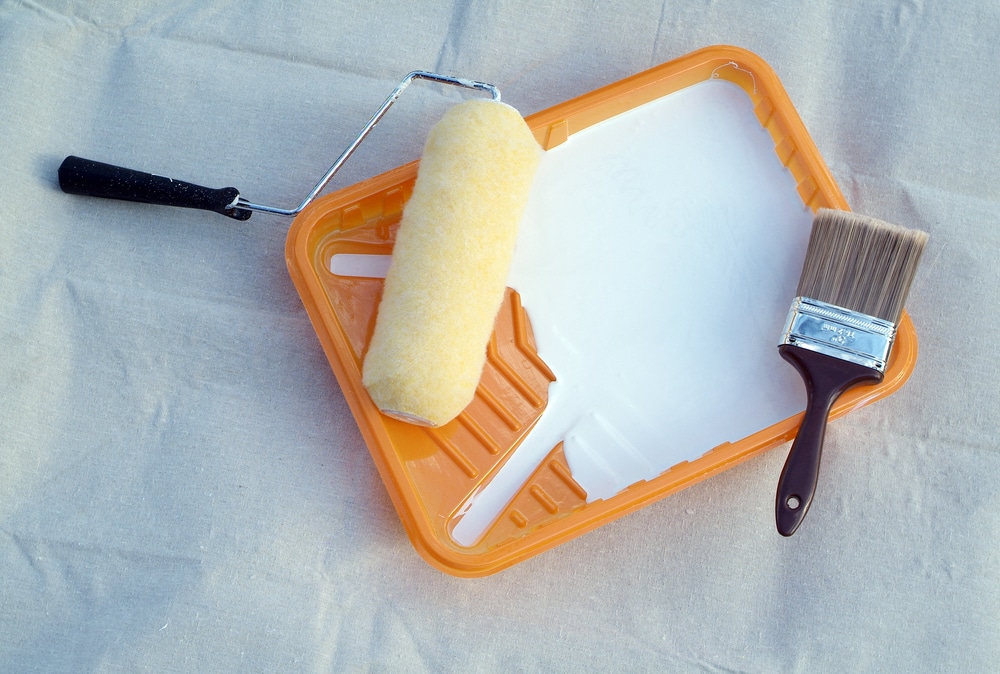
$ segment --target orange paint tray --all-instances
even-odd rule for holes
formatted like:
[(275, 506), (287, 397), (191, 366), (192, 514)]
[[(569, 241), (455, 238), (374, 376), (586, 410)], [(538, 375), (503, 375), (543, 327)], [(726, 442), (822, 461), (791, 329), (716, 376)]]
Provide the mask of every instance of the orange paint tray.
[[(553, 374), (536, 350), (530, 308), (526, 311), (517, 292), (509, 288), (488, 348), (487, 363), (473, 403), (455, 420), (437, 430), (414, 426), (380, 415), (361, 384), (361, 364), (374, 324), (382, 282), (376, 273), (342, 271), (332, 260), (388, 259), (401, 214), (417, 174), (417, 161), (318, 199), (296, 218), (287, 237), (286, 256), (289, 270), (325, 352), (406, 531), (417, 551), (434, 567), (456, 576), (482, 576), (499, 571), (792, 439), (801, 420), (801, 412), (763, 422), (744, 437), (698, 449), (691, 459), (658, 467), (658, 472), (601, 499), (589, 498), (567, 462), (562, 443), (556, 445), (517, 489), (499, 514), (472, 545), (459, 545), (452, 534), (469, 500), (491, 482), (516, 452), (545, 410)], [(705, 48), (525, 118), (541, 146), (549, 151), (573, 140), (574, 135), (600, 125), (701, 83), (719, 81), (734, 85), (768, 139), (788, 181), (789, 192), (805, 213), (824, 207), (847, 209), (847, 205), (774, 72), (759, 57), (739, 48), (723, 46)], [(880, 384), (850, 390), (836, 403), (831, 416), (836, 417), (896, 391), (911, 374), (916, 358), (916, 337), (910, 318), (904, 313), (884, 380)], [(780, 315), (773, 326), (773, 338), (758, 357), (771, 360), (774, 370), (791, 369), (776, 355), (784, 315)], [(796, 279), (802, 258), (781, 263), (793, 266)], [(784, 301), (792, 302), (793, 286)], [(805, 398), (798, 383), (795, 394)]]

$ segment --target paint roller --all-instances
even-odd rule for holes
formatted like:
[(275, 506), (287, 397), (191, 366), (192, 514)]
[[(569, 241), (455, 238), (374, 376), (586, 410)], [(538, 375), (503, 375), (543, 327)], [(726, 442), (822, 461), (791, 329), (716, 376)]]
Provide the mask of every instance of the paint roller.
[(404, 210), (377, 315), (375, 329), (363, 364), (363, 383), (377, 406), (386, 414), (413, 423), (438, 427), (456, 417), (473, 398), (485, 363), (487, 344), (502, 301), (520, 220), (542, 152), (519, 112), (500, 101), (499, 91), (491, 84), (415, 70), (402, 80), (353, 141), (297, 207), (285, 208), (256, 204), (243, 198), (234, 187), (215, 189), (74, 156), (66, 157), (58, 172), (60, 187), (66, 193), (208, 210), (246, 221), (254, 210), (293, 217), (303, 210), (324, 188), (405, 89), (416, 78), (488, 92), (493, 100), (473, 99), (454, 106), (428, 135), (411, 197)]
[(485, 363), (487, 345), (502, 301), (520, 221), (542, 151), (519, 113), (508, 105), (493, 101), (469, 100), (451, 109), (429, 133), (411, 198), (405, 206), (363, 370), (363, 384), (380, 410), (391, 416), (422, 425), (439, 426), (456, 417), (473, 398)]

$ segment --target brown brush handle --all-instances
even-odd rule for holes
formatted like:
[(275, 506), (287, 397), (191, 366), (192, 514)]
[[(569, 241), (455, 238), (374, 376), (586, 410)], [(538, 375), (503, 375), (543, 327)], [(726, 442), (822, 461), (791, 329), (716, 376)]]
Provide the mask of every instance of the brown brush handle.
[(784, 536), (791, 536), (802, 522), (812, 501), (817, 483), (825, 429), (832, 404), (846, 390), (862, 383), (876, 383), (882, 380), (883, 374), (877, 370), (793, 345), (782, 345), (778, 347), (781, 356), (795, 367), (802, 377), (807, 389), (807, 407), (803, 420), (785, 463), (777, 487), (775, 513), (777, 530)]

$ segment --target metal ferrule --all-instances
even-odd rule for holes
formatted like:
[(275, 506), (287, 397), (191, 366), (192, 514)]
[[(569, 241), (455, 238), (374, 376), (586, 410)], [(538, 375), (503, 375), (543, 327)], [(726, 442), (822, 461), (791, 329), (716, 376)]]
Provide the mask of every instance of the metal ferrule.
[(884, 372), (890, 350), (896, 331), (896, 325), (885, 320), (805, 297), (796, 297), (791, 306), (780, 343), (793, 345)]

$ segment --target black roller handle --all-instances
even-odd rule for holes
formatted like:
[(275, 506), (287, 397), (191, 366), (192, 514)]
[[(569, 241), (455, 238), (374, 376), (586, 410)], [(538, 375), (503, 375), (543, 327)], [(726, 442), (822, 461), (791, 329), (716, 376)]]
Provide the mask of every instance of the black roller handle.
[(65, 193), (72, 194), (213, 211), (238, 220), (248, 220), (252, 214), (251, 210), (234, 206), (239, 196), (239, 191), (233, 187), (213, 189), (157, 175), (68, 155), (58, 170), (59, 186)]
[(776, 526), (782, 536), (791, 536), (801, 524), (812, 501), (817, 485), (825, 430), (832, 405), (843, 392), (855, 386), (880, 382), (884, 376), (878, 370), (792, 345), (778, 346), (780, 355), (800, 373), (807, 390), (807, 408), (801, 425), (782, 470), (777, 487), (775, 508)]

